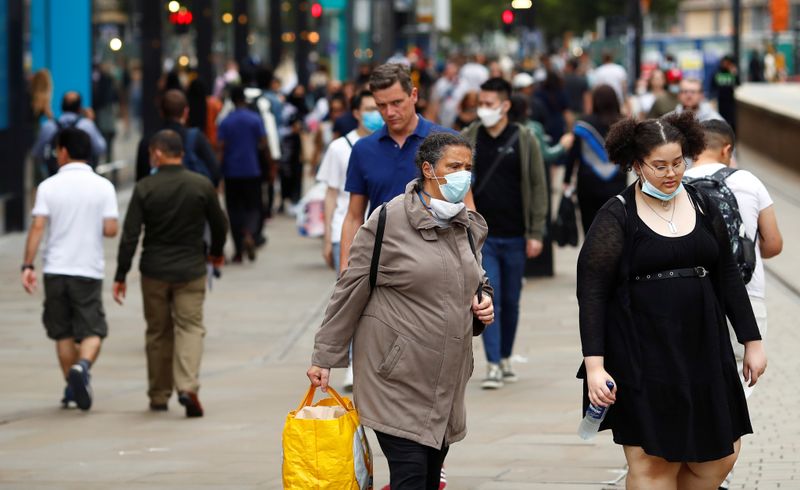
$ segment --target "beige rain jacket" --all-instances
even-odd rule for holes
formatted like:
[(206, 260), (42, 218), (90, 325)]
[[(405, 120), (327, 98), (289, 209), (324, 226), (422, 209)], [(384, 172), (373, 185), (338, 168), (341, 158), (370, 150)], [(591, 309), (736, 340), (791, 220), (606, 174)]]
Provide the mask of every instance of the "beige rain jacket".
[[(480, 214), (464, 209), (454, 218), (448, 228), (439, 228), (420, 200), (414, 181), (408, 185), (405, 193), (388, 202), (386, 224), (376, 288), (370, 294), (369, 273), (379, 213), (377, 209), (357, 234), (351, 248), (349, 266), (336, 285), (322, 325), (316, 335), (312, 364), (326, 368), (347, 368), (349, 344), (353, 339), (354, 397), (363, 424), (376, 430), (436, 448), (464, 439), (466, 431), (465, 388), (473, 370), (471, 302), (480, 284), (484, 284), (486, 295), (492, 292), (480, 263), (480, 250), (487, 235), (487, 226)], [(466, 230), (470, 226), (477, 250), (477, 260), (471, 251)]]

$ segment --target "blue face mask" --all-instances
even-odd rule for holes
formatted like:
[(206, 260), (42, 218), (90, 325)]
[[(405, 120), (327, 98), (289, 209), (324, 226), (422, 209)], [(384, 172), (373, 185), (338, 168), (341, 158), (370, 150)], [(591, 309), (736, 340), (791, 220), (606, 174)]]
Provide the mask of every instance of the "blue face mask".
[(362, 121), (365, 128), (372, 132), (374, 132), (382, 128), (385, 124), (383, 119), (379, 111), (369, 111), (362, 113)]
[[(445, 199), (451, 203), (461, 203), (469, 190), (471, 184), (472, 172), (464, 170), (445, 175), (446, 184), (439, 184), (440, 191)], [(441, 179), (434, 174), (434, 177), (437, 182)]]
[(662, 201), (669, 201), (679, 194), (683, 189), (683, 183), (680, 183), (676, 190), (669, 194), (664, 193), (648, 182), (642, 174), (642, 192), (654, 198), (658, 199)]

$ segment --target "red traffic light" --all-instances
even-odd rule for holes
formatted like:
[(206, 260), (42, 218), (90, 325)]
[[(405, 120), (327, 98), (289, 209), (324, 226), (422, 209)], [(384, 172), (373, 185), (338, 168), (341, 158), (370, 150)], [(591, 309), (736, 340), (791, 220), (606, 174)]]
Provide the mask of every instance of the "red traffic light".
[(169, 21), (171, 24), (178, 25), (187, 26), (191, 24), (193, 20), (193, 15), (188, 9), (182, 9), (177, 12), (170, 13), (169, 17)]
[(512, 24), (514, 21), (514, 13), (511, 9), (507, 9), (503, 11), (502, 16), (502, 22), (507, 25)]
[(313, 3), (311, 7), (311, 16), (314, 18), (319, 18), (321, 17), (323, 12), (323, 8), (321, 4), (319, 3)]

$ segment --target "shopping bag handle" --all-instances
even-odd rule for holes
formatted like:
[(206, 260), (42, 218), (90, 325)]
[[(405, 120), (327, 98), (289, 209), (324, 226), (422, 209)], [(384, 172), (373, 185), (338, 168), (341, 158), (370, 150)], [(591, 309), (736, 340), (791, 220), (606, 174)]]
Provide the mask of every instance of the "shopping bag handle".
[[(310, 406), (313, 402), (314, 397), (316, 388), (312, 383), (305, 397), (296, 411), (300, 411), (304, 406)], [(327, 389), (327, 393), (339, 403), (345, 410), (349, 411), (350, 409), (348, 405), (340, 395), (333, 388), (329, 386)]]

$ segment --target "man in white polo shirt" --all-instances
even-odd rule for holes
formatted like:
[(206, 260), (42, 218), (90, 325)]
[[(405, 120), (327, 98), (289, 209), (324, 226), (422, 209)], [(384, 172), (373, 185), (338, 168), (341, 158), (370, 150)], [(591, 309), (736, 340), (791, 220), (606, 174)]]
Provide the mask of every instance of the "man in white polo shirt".
[(87, 163), (93, 154), (89, 135), (77, 128), (64, 128), (56, 136), (56, 152), (59, 171), (39, 185), (33, 212), (33, 221), (28, 234), (22, 270), (22, 285), (31, 295), (37, 287), (34, 261), (46, 227), (48, 231), (43, 258), (44, 288), (45, 295), (43, 321), (48, 337), (56, 341), (58, 358), (67, 384), (62, 402), (65, 408), (73, 401), (83, 410), (89, 410), (92, 404), (92, 394), (89, 371), (99, 353), (102, 340), (107, 334), (107, 325), (101, 297), (104, 265), (103, 237), (115, 237), (118, 229), (118, 206), (114, 187), (108, 180), (97, 175)]
[[(345, 135), (331, 142), (320, 165), (316, 179), (326, 184), (327, 188), (324, 210), (325, 226), (323, 256), (327, 264), (335, 270), (338, 276), (340, 272), (340, 246), (343, 223), (349, 207), (350, 193), (345, 191), (345, 187), (348, 165), (353, 146), (359, 139), (372, 133), (383, 126), (384, 122), (371, 92), (364, 90), (355, 95), (351, 103), (351, 110), (359, 126)], [(352, 366), (348, 368), (343, 386), (346, 391), (352, 389), (353, 375)]]

